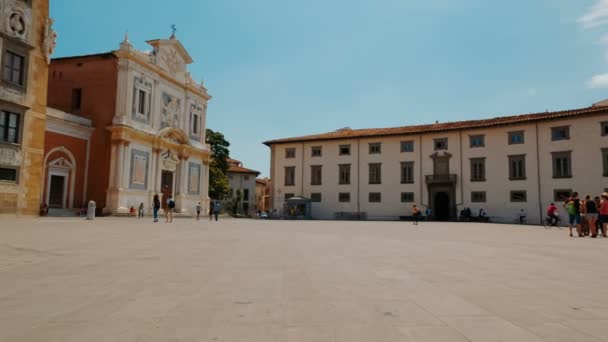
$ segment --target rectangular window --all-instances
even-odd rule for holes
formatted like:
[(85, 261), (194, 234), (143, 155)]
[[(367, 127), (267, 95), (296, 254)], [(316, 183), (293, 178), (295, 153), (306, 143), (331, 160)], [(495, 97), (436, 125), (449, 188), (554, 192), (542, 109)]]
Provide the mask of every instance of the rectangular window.
[(437, 138), (439, 139), (434, 139), (434, 150), (447, 150), (448, 148), (448, 138)]
[(381, 152), (381, 143), (370, 143), (369, 146), (369, 154), (380, 154)]
[(294, 186), (295, 184), (295, 167), (285, 167), (285, 186)]
[(485, 203), (486, 201), (486, 192), (484, 191), (475, 191), (471, 192), (471, 202), (478, 203)]
[(287, 148), (285, 151), (285, 158), (288, 159), (292, 159), (296, 157), (296, 149), (294, 148)]
[(349, 164), (343, 164), (339, 165), (339, 184), (344, 185), (350, 184), (350, 171), (351, 165)]
[(414, 162), (401, 162), (401, 184), (410, 184), (414, 183)]
[(511, 191), (510, 194), (510, 201), (513, 202), (526, 202), (527, 200), (527, 192), (524, 190), (519, 190), (517, 191)]
[(76, 89), (72, 89), (72, 111), (76, 112), (81, 110), (82, 100), (82, 89), (80, 88), (74, 88)]
[(138, 90), (138, 113), (140, 114), (144, 114), (145, 116), (146, 110), (146, 92), (143, 90)]
[(554, 192), (554, 201), (557, 202), (565, 202), (570, 196), (572, 192), (572, 189), (555, 189)]
[(383, 164), (377, 163), (370, 163), (369, 166), (369, 184), (381, 184), (381, 165)]
[(197, 114), (192, 114), (192, 134), (197, 135), (198, 135), (199, 128), (198, 130), (199, 123), (199, 115)]
[(401, 202), (404, 203), (409, 203), (414, 202), (414, 193), (412, 192), (402, 192), (401, 195)]
[(524, 131), (514, 131), (508, 133), (508, 143), (509, 145), (516, 144), (523, 144), (525, 140), (524, 139)]
[(563, 152), (552, 152), (553, 168), (553, 178), (568, 178), (572, 177), (571, 160), (571, 152), (567, 151)]
[(3, 80), (13, 85), (21, 87), (25, 86), (25, 80), (26, 60), (25, 56), (12, 51), (7, 49), (4, 53), (3, 70)]
[(286, 193), (284, 196), (284, 200), (286, 201), (296, 196), (292, 193)]
[(485, 145), (485, 135), (472, 135), (468, 138), (470, 138), (470, 146), (471, 148), (484, 147)]
[(243, 192), (243, 201), (248, 202), (249, 200), (249, 189), (244, 189)]
[(380, 203), (381, 201), (381, 193), (377, 192), (370, 192), (369, 195), (369, 202), (372, 203)]
[(608, 122), (601, 122), (601, 136), (608, 136)]
[(8, 182), (17, 183), (18, 175), (17, 169), (15, 168), (0, 167), (0, 181)]
[(513, 155), (509, 157), (509, 180), (522, 180), (526, 178), (525, 155)]
[(20, 114), (6, 111), (0, 111), (0, 142), (14, 143), (15, 144), (19, 143), (19, 134), (20, 118)]
[(312, 165), (311, 168), (311, 185), (322, 185), (322, 166), (320, 165)]
[(603, 148), (605, 149), (602, 149), (602, 157), (603, 171), (603, 175), (604, 177), (608, 177), (608, 150), (607, 148)]
[(351, 152), (350, 151), (351, 145), (340, 145), (339, 150), (339, 155), (350, 155)]
[(472, 158), (470, 159), (471, 169), (471, 181), (474, 182), (481, 182), (485, 181), (485, 158)]
[(322, 147), (320, 146), (316, 146), (311, 148), (311, 156), (314, 157), (321, 157), (322, 155)]
[(407, 152), (414, 152), (414, 141), (410, 141), (401, 141), (401, 151), (402, 153)]
[(322, 194), (320, 193), (311, 193), (311, 202), (322, 202)]
[(346, 192), (343, 192), (339, 193), (339, 202), (345, 203), (346, 202), (350, 202), (350, 193)]
[(554, 141), (565, 140), (569, 140), (570, 138), (569, 130), (569, 126), (562, 126), (560, 127), (555, 127), (551, 128), (551, 132), (552, 140)]

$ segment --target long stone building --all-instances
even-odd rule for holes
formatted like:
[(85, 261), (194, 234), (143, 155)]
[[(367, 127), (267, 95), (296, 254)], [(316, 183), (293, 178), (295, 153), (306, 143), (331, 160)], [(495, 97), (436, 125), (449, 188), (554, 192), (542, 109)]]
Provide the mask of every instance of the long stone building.
[(571, 191), (598, 195), (608, 187), (608, 101), (585, 108), (563, 111), (500, 117), (491, 119), (378, 129), (344, 129), (328, 133), (276, 140), (265, 142), (271, 149), (272, 207), (281, 212), (287, 199), (293, 196), (303, 196), (312, 200), (312, 217), (319, 219), (354, 218), (393, 219), (411, 214), (412, 204), (431, 209), (433, 218), (440, 220), (454, 220), (462, 208), (470, 208), (474, 214), (482, 207), (495, 222), (514, 222), (523, 208), (530, 223), (539, 223), (544, 215), (545, 209), (551, 202), (563, 201)]
[(127, 213), (142, 202), (147, 212), (151, 212), (153, 195), (160, 194), (164, 207), (168, 196), (175, 197), (177, 212), (192, 213), (198, 202), (208, 207), (208, 165), (211, 152), (205, 141), (207, 103), (211, 98), (204, 86), (194, 81), (186, 67), (194, 61), (179, 40), (173, 35), (168, 39), (149, 40), (150, 51), (137, 51), (126, 36), (117, 50), (96, 54), (53, 59), (49, 71), (49, 112), (53, 118), (47, 124), (47, 147), (45, 159), (44, 188), (41, 192), (42, 200), (47, 202), (52, 209), (74, 209), (91, 199), (97, 203), (98, 213), (111, 214)]
[(25, 1), (21, 0), (0, 0), (0, 46), (2, 71), (0, 75), (0, 214), (37, 215), (40, 207), (40, 197), (44, 152), (44, 137), (46, 116), (48, 63), (55, 47), (56, 34), (52, 27), (53, 22), (49, 17), (49, 7), (48, 0)]

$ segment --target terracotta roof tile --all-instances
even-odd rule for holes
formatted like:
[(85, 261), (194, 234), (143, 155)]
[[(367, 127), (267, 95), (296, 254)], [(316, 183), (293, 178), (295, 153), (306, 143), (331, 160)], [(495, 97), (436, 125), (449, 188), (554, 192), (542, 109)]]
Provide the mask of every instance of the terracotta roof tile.
[(380, 136), (405, 135), (440, 132), (465, 129), (471, 129), (520, 124), (541, 121), (560, 119), (604, 113), (608, 113), (608, 107), (604, 106), (592, 106), (590, 107), (562, 111), (506, 116), (487, 119), (451, 122), (432, 124), (386, 128), (358, 129), (345, 129), (327, 133), (297, 137), (273, 140), (264, 142), (268, 146), (276, 144), (323, 140), (333, 140), (353, 138), (374, 137)]
[(259, 175), (260, 173), (261, 172), (245, 168), (240, 166), (234, 165), (230, 165), (230, 166), (227, 171), (229, 172), (238, 173), (246, 173)]

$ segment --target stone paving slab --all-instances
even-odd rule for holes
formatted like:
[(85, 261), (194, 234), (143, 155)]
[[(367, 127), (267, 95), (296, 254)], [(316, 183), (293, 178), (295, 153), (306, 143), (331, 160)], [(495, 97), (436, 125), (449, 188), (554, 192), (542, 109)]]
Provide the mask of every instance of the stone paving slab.
[(74, 218), (0, 219), (0, 341), (228, 341), (348, 342), (367, 341), (608, 341), (608, 273), (606, 267), (608, 239), (569, 239), (567, 229), (547, 229), (531, 226), (425, 222), (417, 226), (401, 222), (367, 222), (228, 220), (217, 222), (177, 219), (172, 225), (131, 218), (100, 218), (92, 222)]

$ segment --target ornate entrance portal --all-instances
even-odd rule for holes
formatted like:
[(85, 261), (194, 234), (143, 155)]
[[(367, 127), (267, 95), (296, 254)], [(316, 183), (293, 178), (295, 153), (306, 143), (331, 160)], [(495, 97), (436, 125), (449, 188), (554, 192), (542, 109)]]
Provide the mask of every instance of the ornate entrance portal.
[(163, 209), (167, 210), (167, 200), (169, 196), (173, 196), (174, 172), (166, 170), (163, 170), (161, 176), (161, 186), (162, 200), (161, 205)]

